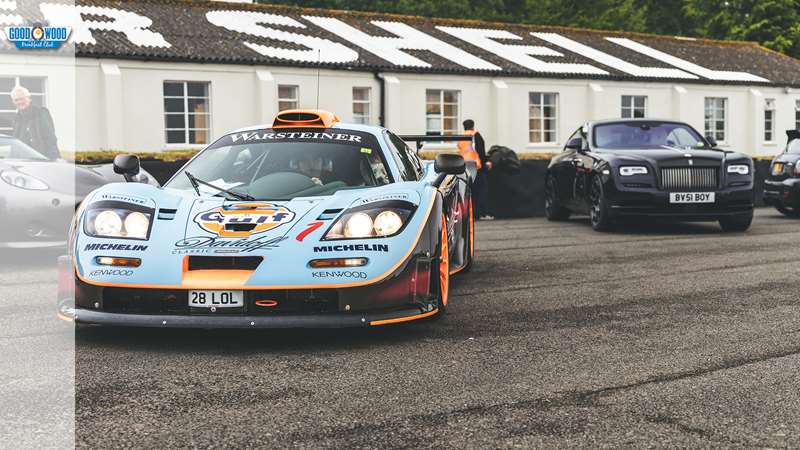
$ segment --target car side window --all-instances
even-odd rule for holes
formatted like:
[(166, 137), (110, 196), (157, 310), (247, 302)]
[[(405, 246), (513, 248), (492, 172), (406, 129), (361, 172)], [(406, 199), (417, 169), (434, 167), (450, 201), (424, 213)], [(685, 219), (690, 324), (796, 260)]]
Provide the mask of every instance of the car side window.
[(411, 151), (402, 139), (392, 133), (386, 132), (393, 155), (401, 173), (401, 178), (405, 181), (415, 181), (420, 179), (421, 175), (421, 164), (415, 155), (411, 157)]

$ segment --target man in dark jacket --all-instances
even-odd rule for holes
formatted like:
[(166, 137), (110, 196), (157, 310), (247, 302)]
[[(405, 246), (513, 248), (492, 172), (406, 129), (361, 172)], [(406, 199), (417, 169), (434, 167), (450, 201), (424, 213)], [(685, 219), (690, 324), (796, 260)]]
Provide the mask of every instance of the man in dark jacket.
[(479, 168), (474, 186), (475, 193), (476, 215), (480, 220), (492, 220), (495, 218), (489, 214), (488, 195), (489, 188), (488, 177), (488, 172), (492, 167), (492, 162), (487, 158), (484, 139), (481, 135), (475, 128), (474, 120), (468, 119), (463, 121), (463, 125), (465, 130), (465, 134), (473, 136), (473, 148), (477, 155), (480, 161)]
[(17, 114), (14, 119), (13, 126), (13, 137), (17, 138), (51, 160), (60, 158), (52, 117), (47, 109), (32, 104), (30, 92), (25, 87), (17, 86), (11, 91), (11, 97), (17, 109)]

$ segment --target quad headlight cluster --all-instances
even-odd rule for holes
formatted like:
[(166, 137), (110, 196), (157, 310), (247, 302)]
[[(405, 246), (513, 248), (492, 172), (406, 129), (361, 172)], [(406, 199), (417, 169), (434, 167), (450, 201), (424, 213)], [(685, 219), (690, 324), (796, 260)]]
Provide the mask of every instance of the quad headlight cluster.
[(392, 236), (398, 234), (403, 228), (412, 214), (415, 206), (409, 202), (401, 201), (389, 201), (370, 204), (350, 209), (343, 214), (329, 229), (324, 236), (323, 240), (351, 239)]
[(148, 211), (136, 211), (124, 208), (99, 208), (88, 209), (85, 221), (85, 232), (89, 235), (99, 237), (139, 239), (145, 240), (149, 238), (149, 234), (152, 217), (152, 213)]
[(39, 179), (30, 175), (14, 170), (5, 170), (0, 172), (0, 178), (6, 183), (21, 189), (32, 190), (46, 190), (50, 188), (46, 183)]

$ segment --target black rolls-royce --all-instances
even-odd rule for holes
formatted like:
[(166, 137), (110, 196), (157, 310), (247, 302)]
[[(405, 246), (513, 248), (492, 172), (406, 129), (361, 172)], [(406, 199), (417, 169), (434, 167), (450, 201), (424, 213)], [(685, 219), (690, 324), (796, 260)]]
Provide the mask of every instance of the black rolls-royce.
[(764, 199), (765, 203), (773, 206), (783, 214), (792, 217), (800, 217), (800, 130), (786, 130), (788, 141), (784, 152), (771, 161), (769, 174), (765, 180), (764, 193)]
[(572, 214), (589, 214), (592, 227), (599, 231), (611, 229), (616, 222), (626, 218), (641, 217), (683, 221), (718, 221), (724, 231), (743, 231), (749, 228), (753, 217), (754, 198), (753, 189), (753, 160), (745, 154), (720, 150), (712, 137), (704, 137), (688, 124), (676, 121), (644, 119), (623, 119), (588, 122), (568, 138), (564, 151), (550, 161), (545, 181), (545, 212), (549, 220), (565, 220)]

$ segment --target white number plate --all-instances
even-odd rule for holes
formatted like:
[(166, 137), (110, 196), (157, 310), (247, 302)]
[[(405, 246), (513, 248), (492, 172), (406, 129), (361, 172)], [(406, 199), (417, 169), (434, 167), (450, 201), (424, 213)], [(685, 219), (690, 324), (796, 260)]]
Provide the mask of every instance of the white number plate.
[(697, 192), (695, 193), (670, 193), (670, 203), (715, 203), (715, 192)]
[(188, 303), (190, 307), (206, 308), (217, 307), (215, 308), (236, 307), (242, 307), (244, 304), (243, 295), (243, 291), (197, 291), (191, 290), (189, 293)]

